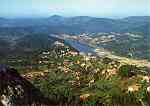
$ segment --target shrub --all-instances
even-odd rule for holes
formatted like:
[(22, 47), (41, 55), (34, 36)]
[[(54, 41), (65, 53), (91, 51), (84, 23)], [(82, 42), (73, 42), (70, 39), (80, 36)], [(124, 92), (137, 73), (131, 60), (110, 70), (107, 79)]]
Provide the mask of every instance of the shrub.
[(120, 67), (119, 70), (119, 75), (122, 77), (130, 77), (134, 75), (135, 75), (135, 73), (137, 68), (135, 66), (131, 65), (124, 65)]

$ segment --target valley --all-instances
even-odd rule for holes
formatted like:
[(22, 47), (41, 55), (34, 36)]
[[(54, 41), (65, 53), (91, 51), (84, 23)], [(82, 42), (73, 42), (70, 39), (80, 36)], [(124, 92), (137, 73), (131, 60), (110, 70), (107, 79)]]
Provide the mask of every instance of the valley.
[[(0, 19), (0, 65), (0, 76), (2, 83), (0, 83), (0, 95), (2, 99), (0, 105), (4, 97), (17, 106), (17, 103), (24, 103), (39, 106), (51, 106), (54, 101), (56, 106), (130, 106), (149, 106), (150, 102), (149, 98), (150, 92), (150, 49), (149, 24), (149, 16), (130, 17), (119, 19), (98, 18), (85, 16), (71, 17), (68, 18), (55, 15), (48, 18), (32, 19)], [(29, 93), (32, 87), (35, 91), (31, 96), (32, 100), (28, 100), (28, 97), (24, 94)], [(28, 101), (24, 101), (26, 97)], [(8, 83), (4, 81), (7, 79)]]
[[(119, 46), (120, 45), (115, 45), (119, 48), (115, 51), (117, 52), (121, 52), (122, 50), (126, 51), (125, 52), (122, 52), (122, 55), (115, 54), (113, 50), (115, 49), (113, 48), (109, 48), (112, 50), (107, 49), (107, 46), (112, 46), (112, 45), (108, 43), (111, 42), (114, 40), (116, 41), (117, 37), (116, 36), (115, 38), (115, 34), (120, 36), (124, 36), (124, 34), (121, 35), (120, 33), (114, 33), (112, 32), (111, 34), (107, 33), (102, 33), (94, 34), (90, 34), (72, 35), (63, 34), (61, 35), (49, 35), (51, 36), (59, 38), (64, 40), (71, 45), (76, 49), (81, 52), (83, 52), (87, 54), (90, 54), (95, 55), (101, 57), (106, 57), (114, 59), (122, 63), (131, 64), (131, 65), (135, 65), (143, 67), (150, 67), (150, 65), (149, 58), (144, 57), (146, 58), (145, 59), (137, 57), (133, 58), (134, 52), (138, 52), (136, 50), (134, 51), (127, 51), (123, 49), (135, 49), (130, 46), (128, 46), (128, 48), (123, 47), (120, 51)], [(142, 36), (130, 33), (125, 33), (128, 35), (133, 39), (139, 38), (143, 37)], [(129, 45), (126, 43), (123, 46)], [(129, 53), (126, 56), (126, 52)], [(147, 55), (142, 53), (141, 53), (143, 55)], [(136, 48), (139, 49), (143, 49), (141, 48)], [(125, 39), (124, 37), (124, 39), (122, 38), (124, 41)], [(150, 44), (146, 45), (149, 46), (149, 45)], [(143, 57), (145, 56), (140, 56)], [(113, 33), (114, 35), (112, 35)], [(121, 41), (123, 40), (119, 40)], [(106, 46), (103, 46), (104, 45)], [(150, 50), (150, 47), (149, 48)], [(147, 54), (148, 56), (148, 53)]]

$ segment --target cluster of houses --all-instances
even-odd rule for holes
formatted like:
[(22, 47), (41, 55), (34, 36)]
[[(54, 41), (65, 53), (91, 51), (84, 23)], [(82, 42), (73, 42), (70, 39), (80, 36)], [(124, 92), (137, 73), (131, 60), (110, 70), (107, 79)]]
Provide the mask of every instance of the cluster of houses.
[[(80, 55), (83, 56), (83, 60), (86, 61), (88, 61), (92, 59), (94, 59), (98, 58), (90, 53), (86, 54), (83, 52), (79, 52), (70, 50), (70, 48), (69, 47), (64, 45), (64, 44), (57, 41), (56, 43), (55, 41), (55, 45), (63, 47), (62, 46), (64, 47), (60, 49), (59, 52), (60, 54), (58, 55), (67, 56), (76, 56)], [(51, 52), (49, 51), (43, 51), (40, 56), (41, 60), (39, 60), (39, 64), (49, 64), (50, 60), (49, 62), (50, 55), (51, 57)], [(110, 76), (116, 74), (118, 66), (118, 65), (115, 64), (117, 63), (112, 63), (108, 66), (113, 66), (107, 69), (108, 70), (103, 70), (102, 73), (105, 74), (107, 73), (109, 77)], [(139, 85), (132, 85), (128, 87), (128, 91), (130, 92), (137, 91), (139, 89)], [(74, 64), (73, 61), (68, 60), (64, 60), (63, 63), (64, 66), (67, 66), (71, 64)], [(79, 64), (84, 67), (86, 65), (83, 61), (83, 64), (82, 61), (77, 61), (76, 65), (77, 64)], [(64, 72), (67, 73), (69, 72), (69, 69), (66, 67), (61, 67), (61, 70), (62, 68)], [(144, 80), (148, 82), (150, 81), (150, 78), (148, 77), (143, 77), (143, 81)], [(81, 76), (77, 73), (76, 72), (76, 76), (79, 81), (79, 76)], [(150, 93), (150, 87), (148, 88), (147, 88)]]
[(44, 64), (42, 63), (47, 64), (49, 63), (49, 59), (50, 53), (49, 51), (45, 51), (41, 53), (43, 54), (40, 55), (40, 59), (38, 63), (40, 64)]
[(74, 56), (79, 55), (79, 52), (70, 50), (70, 48), (62, 43), (57, 41), (54, 43), (56, 47), (59, 47), (55, 49), (57, 50), (52, 51), (48, 51), (47, 49), (47, 51), (43, 51), (40, 55), (40, 60), (37, 62), (40, 64), (49, 64), (50, 60), (50, 59), (52, 56), (52, 52), (54, 52), (56, 56), (57, 55), (60, 57), (62, 57), (66, 55), (70, 56)]

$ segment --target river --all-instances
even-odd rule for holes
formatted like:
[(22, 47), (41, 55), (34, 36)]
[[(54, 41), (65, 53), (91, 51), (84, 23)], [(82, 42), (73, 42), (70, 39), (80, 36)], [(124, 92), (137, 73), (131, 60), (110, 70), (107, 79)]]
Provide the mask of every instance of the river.
[(66, 39), (65, 42), (66, 43), (70, 44), (71, 46), (80, 52), (89, 53), (94, 53), (94, 48), (89, 46), (89, 45), (81, 42), (77, 40), (70, 39)]

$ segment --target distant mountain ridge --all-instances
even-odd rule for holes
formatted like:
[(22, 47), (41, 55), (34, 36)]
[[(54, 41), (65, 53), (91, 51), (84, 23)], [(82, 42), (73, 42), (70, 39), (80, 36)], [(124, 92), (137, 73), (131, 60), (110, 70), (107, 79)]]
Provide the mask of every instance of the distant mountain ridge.
[(129, 16), (131, 17), (127, 17), (122, 20), (131, 21), (141, 22), (146, 21), (150, 22), (150, 16)]
[(140, 32), (144, 34), (149, 34), (150, 22), (150, 16), (133, 16), (121, 19), (100, 18), (85, 16), (68, 17), (58, 16), (60, 15), (56, 15), (46, 18), (40, 18), (32, 19), (34, 18), (24, 19), (6, 19), (0, 18), (0, 28), (3, 27), (32, 27), (32, 28), (37, 30), (38, 31), (42, 31), (40, 30), (44, 29), (49, 33), (75, 33), (94, 32), (128, 32), (126, 31), (133, 32)]

